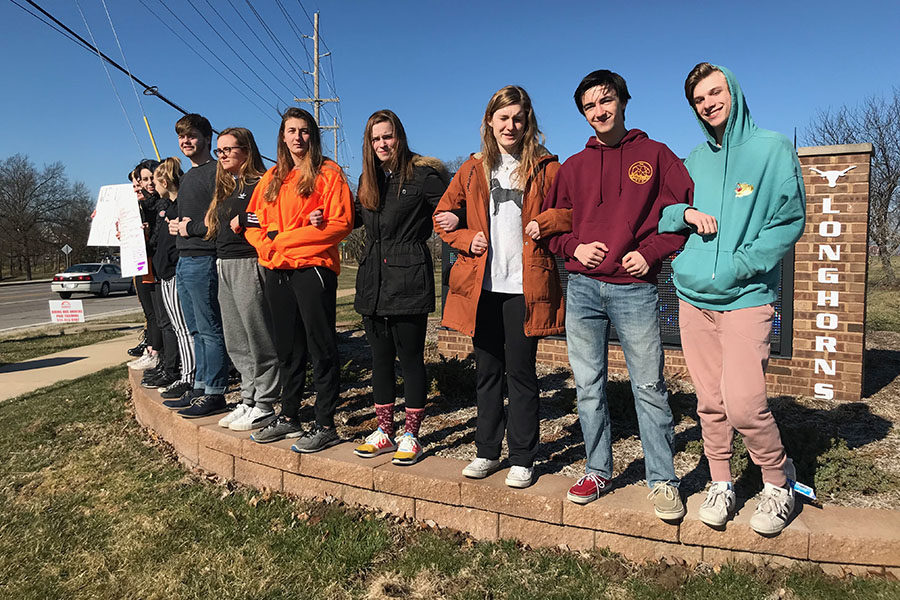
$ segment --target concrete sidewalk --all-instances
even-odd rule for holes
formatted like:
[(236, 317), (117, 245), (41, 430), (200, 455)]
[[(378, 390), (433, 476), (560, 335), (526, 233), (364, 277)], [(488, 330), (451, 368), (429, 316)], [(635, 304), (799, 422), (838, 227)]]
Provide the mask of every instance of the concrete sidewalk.
[(136, 346), (140, 330), (121, 337), (87, 346), (75, 348), (18, 363), (10, 364), (0, 367), (0, 402), (62, 381), (76, 379), (116, 365), (121, 365), (131, 359), (126, 353), (127, 349)]

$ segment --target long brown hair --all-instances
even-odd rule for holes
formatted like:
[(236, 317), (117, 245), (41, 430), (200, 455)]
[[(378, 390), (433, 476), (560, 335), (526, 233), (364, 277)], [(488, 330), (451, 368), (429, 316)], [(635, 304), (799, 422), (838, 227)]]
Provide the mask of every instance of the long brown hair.
[(545, 138), (539, 129), (535, 113), (533, 109), (530, 97), (524, 89), (518, 86), (511, 85), (502, 88), (494, 93), (487, 105), (484, 116), (481, 129), (482, 139), (482, 151), (486, 173), (489, 178), (490, 171), (499, 166), (500, 162), (500, 150), (489, 123), (495, 112), (512, 105), (520, 105), (525, 114), (525, 130), (521, 141), (520, 164), (516, 172), (517, 186), (523, 187), (528, 176), (539, 162), (540, 157), (549, 153), (542, 145)]
[[(363, 147), (363, 169), (358, 194), (359, 201), (364, 207), (370, 210), (378, 210), (380, 203), (380, 196), (377, 183), (377, 169), (385, 167), (389, 170), (399, 174), (402, 182), (414, 177), (414, 167), (412, 160), (414, 154), (410, 151), (405, 130), (400, 120), (395, 113), (387, 109), (382, 109), (372, 114), (367, 121), (364, 132)], [(372, 131), (375, 125), (386, 122), (391, 123), (393, 130), (393, 134), (396, 141), (393, 156), (387, 164), (383, 164), (381, 160), (375, 154), (372, 144)]]
[[(277, 156), (275, 170), (266, 190), (264, 198), (268, 202), (274, 202), (284, 180), (293, 168), (298, 167), (300, 176), (296, 185), (296, 190), (299, 195), (308, 196), (314, 191), (316, 178), (325, 159), (322, 153), (320, 131), (318, 126), (312, 115), (305, 110), (294, 107), (287, 109), (283, 115), (277, 138)], [(295, 165), (291, 154), (283, 139), (287, 120), (294, 118), (305, 120), (309, 133), (308, 149), (300, 165)]]
[(215, 193), (206, 213), (205, 220), (208, 230), (205, 239), (210, 240), (216, 236), (219, 224), (217, 212), (221, 203), (236, 190), (241, 191), (247, 185), (258, 181), (266, 170), (253, 135), (248, 129), (241, 127), (234, 127), (223, 130), (218, 137), (229, 135), (235, 138), (238, 146), (247, 152), (247, 159), (241, 166), (236, 177), (222, 167), (221, 161), (218, 162), (216, 176)]

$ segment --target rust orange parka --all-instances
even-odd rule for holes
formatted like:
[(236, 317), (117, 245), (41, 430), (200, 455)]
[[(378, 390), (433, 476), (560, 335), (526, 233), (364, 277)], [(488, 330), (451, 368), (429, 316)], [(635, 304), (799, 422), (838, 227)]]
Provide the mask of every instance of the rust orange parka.
[[(563, 333), (565, 320), (563, 294), (555, 261), (544, 240), (550, 235), (571, 230), (571, 211), (559, 209), (541, 212), (541, 204), (560, 166), (557, 156), (547, 154), (542, 157), (525, 182), (522, 211), (523, 251), (523, 291), (526, 305), (524, 331), (527, 336), (545, 336)], [(488, 251), (478, 256), (470, 253), (470, 244), (480, 230), (490, 242), (489, 207), (490, 195), (488, 177), (481, 152), (471, 156), (458, 170), (436, 208), (435, 213), (459, 209), (465, 209), (465, 226), (448, 233), (435, 224), (435, 230), (441, 238), (459, 252), (449, 276), (449, 289), (443, 308), (442, 325), (470, 336), (474, 335), (477, 309), (487, 263)], [(536, 241), (524, 233), (525, 224), (535, 219), (540, 227), (541, 240)]]

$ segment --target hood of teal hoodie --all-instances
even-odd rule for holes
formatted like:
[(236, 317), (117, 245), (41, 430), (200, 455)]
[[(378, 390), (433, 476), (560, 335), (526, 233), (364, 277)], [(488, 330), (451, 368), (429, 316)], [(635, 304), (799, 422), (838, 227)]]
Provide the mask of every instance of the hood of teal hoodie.
[(723, 136), (721, 147), (717, 144), (713, 128), (702, 119), (696, 110), (692, 111), (701, 128), (705, 134), (711, 150), (717, 152), (730, 146), (736, 146), (750, 139), (758, 130), (750, 114), (746, 99), (736, 78), (730, 70), (723, 66), (713, 65), (725, 75), (731, 97), (731, 109)]
[[(726, 67), (716, 66), (725, 76), (731, 97), (731, 109), (721, 143), (717, 144), (713, 129), (691, 108), (707, 140), (692, 151), (685, 164), (695, 184), (694, 207), (718, 220), (718, 233), (710, 236), (690, 235), (683, 251), (673, 262), (674, 280), (679, 296), (696, 306), (716, 310), (730, 310), (761, 305), (774, 301), (779, 280), (780, 260), (802, 234), (805, 217), (805, 193), (798, 159), (790, 141), (781, 134), (757, 127), (752, 118), (742, 90), (734, 74)], [(659, 231), (676, 231), (685, 227), (683, 210), (663, 214)]]

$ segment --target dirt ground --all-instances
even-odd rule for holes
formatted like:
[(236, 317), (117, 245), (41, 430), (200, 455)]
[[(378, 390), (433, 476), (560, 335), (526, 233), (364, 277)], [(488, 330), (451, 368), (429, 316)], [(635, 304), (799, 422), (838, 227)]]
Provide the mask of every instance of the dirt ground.
[[(825, 503), (863, 507), (900, 508), (900, 432), (895, 425), (900, 417), (900, 334), (891, 332), (867, 333), (864, 397), (860, 403), (827, 402), (808, 398), (775, 397), (769, 399), (788, 452), (798, 466), (798, 480), (826, 491), (818, 496)], [(431, 319), (426, 344), (426, 360), (431, 387), (427, 414), (419, 436), (428, 454), (470, 460), (475, 456), (474, 360), (445, 360), (437, 354), (437, 319)], [(575, 479), (584, 473), (585, 462), (582, 436), (578, 422), (574, 384), (569, 369), (538, 367), (541, 396), (541, 443), (535, 466), (537, 474), (560, 474)], [(342, 401), (337, 417), (341, 437), (360, 441), (376, 427), (371, 394), (371, 359), (362, 329), (347, 327), (338, 329), (342, 363)], [(671, 403), (676, 423), (676, 469), (687, 495), (703, 490), (710, 479), (702, 448), (694, 391), (689, 380), (668, 381)], [(608, 393), (613, 425), (614, 486), (643, 482), (644, 465), (631, 393), (627, 377), (610, 379)], [(733, 463), (738, 495), (753, 496), (761, 486), (758, 469), (749, 462), (738, 435)], [(398, 382), (396, 424), (402, 429), (403, 409), (403, 384)], [(314, 396), (308, 392), (300, 417), (311, 421)]]

